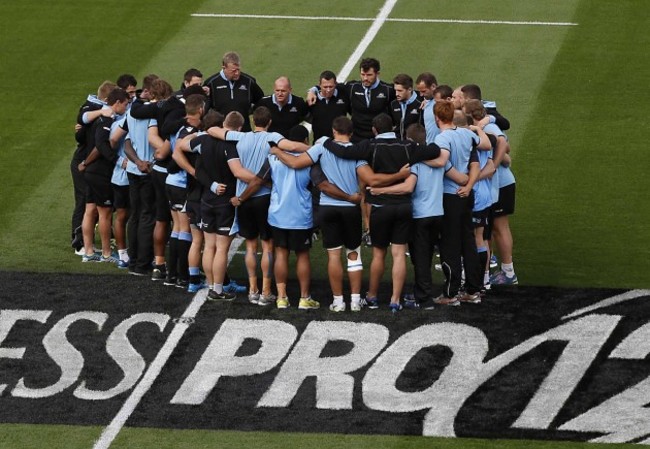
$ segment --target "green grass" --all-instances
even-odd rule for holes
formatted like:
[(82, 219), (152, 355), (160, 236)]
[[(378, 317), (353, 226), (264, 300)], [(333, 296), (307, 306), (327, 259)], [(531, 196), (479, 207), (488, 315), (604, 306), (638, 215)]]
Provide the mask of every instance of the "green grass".
[[(460, 438), (433, 438), (405, 436), (349, 435), (266, 432), (215, 431), (195, 430), (168, 430), (141, 428), (124, 428), (110, 448), (167, 449), (203, 449), (218, 447), (223, 449), (256, 448), (274, 449), (295, 448), (344, 449), (350, 448), (367, 449), (497, 449), (627, 449), (638, 447), (631, 444), (596, 444), (569, 442), (513, 440), (487, 440)], [(47, 440), (47, 447), (51, 449), (88, 449), (99, 438), (102, 429), (98, 427), (0, 424), (0, 447), (5, 448), (35, 449), (43, 447), (43, 442)]]
[(635, 1), (607, 2), (582, 1), (574, 19), (581, 26), (571, 29), (549, 71), (530, 123), (517, 147), (513, 169), (518, 177), (517, 246), (516, 258), (524, 263), (523, 277), (532, 283), (583, 286), (610, 286), (649, 287), (647, 274), (650, 269), (650, 247), (647, 243), (650, 209), (645, 190), (647, 165), (650, 161), (650, 154), (643, 150), (647, 139), (645, 127), (637, 121), (638, 111), (643, 110), (650, 100), (647, 89), (641, 88), (650, 75), (650, 69), (641, 56), (650, 52), (650, 37), (642, 31), (650, 25), (650, 17), (639, 10), (640, 3)]

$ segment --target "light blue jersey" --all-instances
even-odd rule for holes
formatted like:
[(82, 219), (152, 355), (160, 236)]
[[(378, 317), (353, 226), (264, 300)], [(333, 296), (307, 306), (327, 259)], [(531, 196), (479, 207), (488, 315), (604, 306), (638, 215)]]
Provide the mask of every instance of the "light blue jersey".
[(313, 228), (312, 196), (309, 188), (310, 180), (310, 167), (297, 170), (287, 167), (275, 155), (268, 155), (268, 169), (263, 179), (272, 179), (272, 184), (270, 202), (268, 213), (268, 222), (271, 226), (286, 230), (309, 229)]
[[(333, 184), (346, 193), (351, 195), (357, 192), (359, 183), (356, 172), (357, 168), (368, 164), (365, 160), (358, 161), (341, 159), (335, 156), (325, 148), (322, 144), (328, 137), (325, 136), (320, 138), (307, 152), (314, 163), (320, 162), (321, 168), (329, 182)], [(356, 205), (347, 201), (331, 197), (322, 191), (320, 194), (320, 204), (327, 206), (347, 206), (354, 207)], [(351, 143), (337, 142), (343, 146), (351, 146)]]
[[(228, 131), (225, 137), (227, 141), (232, 141), (237, 142), (237, 151), (239, 155), (240, 162), (243, 167), (255, 174), (257, 174), (269, 156), (270, 149), (269, 140), (277, 143), (285, 138), (280, 134), (275, 132), (259, 131), (244, 132), (232, 131)], [(237, 181), (236, 194), (238, 196), (245, 190), (248, 184), (238, 179)], [(270, 188), (264, 186), (253, 196), (256, 197), (270, 194)]]
[[(148, 130), (152, 121), (153, 120), (143, 119), (142, 120), (133, 118), (129, 111), (126, 115), (126, 123), (128, 130), (127, 139), (129, 139), (137, 155), (140, 160), (153, 163), (154, 159), (154, 148), (149, 144), (148, 135)], [(128, 172), (139, 176), (143, 176), (146, 174), (141, 172), (134, 164), (132, 167), (127, 167)]]
[[(474, 204), (473, 211), (477, 212), (489, 208), (492, 204), (492, 182), (490, 178), (484, 178), (486, 179), (481, 179), (476, 182), (473, 187), (474, 195)], [(492, 157), (492, 150), (487, 151), (478, 151), (478, 156), (480, 168), (482, 170)]]
[(417, 163), (411, 167), (411, 173), (417, 176), (417, 182), (411, 198), (412, 204), (412, 215), (414, 219), (440, 216), (444, 215), (443, 204), (443, 181), (445, 171), (443, 167), (434, 168), (429, 166), (424, 163)]
[[(158, 161), (154, 161), (156, 162), (152, 165), (152, 170), (157, 171), (157, 172), (167, 174), (167, 170), (166, 166), (160, 165), (159, 165)], [(150, 119), (149, 128), (154, 127), (158, 128), (158, 124), (156, 119)]]
[[(177, 172), (168, 174), (165, 181), (167, 185), (175, 186), (181, 188), (187, 188), (187, 172), (181, 169)], [(174, 135), (170, 136), (170, 141), (171, 149), (172, 153), (181, 133), (186, 133), (191, 132), (195, 129), (190, 126), (184, 127), (179, 129)]]
[[(498, 167), (497, 167), (491, 181), (491, 195), (493, 204), (498, 202), (499, 197), (500, 171)], [(507, 136), (503, 132), (496, 124), (490, 123), (483, 128), (485, 132), (499, 137), (501, 136), (507, 139)]]
[[(134, 170), (132, 169), (138, 170), (134, 163), (127, 159), (124, 151), (124, 147), (125, 135), (118, 143), (117, 154), (118, 152), (118, 158), (111, 179), (111, 183), (120, 186), (125, 186), (129, 185), (127, 173), (128, 169)], [(126, 117), (123, 116), (120, 118), (115, 120), (111, 126), (111, 136), (118, 127), (121, 127)], [(123, 160), (127, 160), (127, 169), (122, 168)]]
[(425, 128), (426, 134), (426, 143), (429, 144), (434, 143), (436, 136), (441, 132), (435, 120), (434, 112), (435, 100), (431, 99), (432, 100), (428, 100), (423, 110), (423, 120)]
[[(442, 131), (435, 139), (435, 143), (443, 150), (449, 151), (449, 161), (454, 168), (460, 172), (466, 174), (469, 172), (469, 162), (472, 149), (480, 142), (480, 138), (473, 132), (466, 128), (453, 128)], [(446, 176), (443, 181), (443, 193), (455, 194), (460, 187), (457, 183)]]
[(509, 166), (507, 167), (500, 164), (497, 170), (499, 173), (499, 188), (505, 187), (515, 183), (515, 178)]

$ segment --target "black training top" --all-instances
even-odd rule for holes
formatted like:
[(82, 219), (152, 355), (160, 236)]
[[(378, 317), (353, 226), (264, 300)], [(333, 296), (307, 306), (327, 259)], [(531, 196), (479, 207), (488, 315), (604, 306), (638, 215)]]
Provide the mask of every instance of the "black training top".
[(251, 129), (249, 116), (252, 106), (261, 100), (264, 96), (263, 90), (259, 86), (254, 78), (249, 75), (242, 72), (238, 80), (234, 81), (229, 81), (223, 78), (220, 73), (213, 75), (205, 81), (204, 85), (210, 87), (210, 108), (214, 109), (226, 116), (229, 112), (238, 111), (243, 115), (245, 121), (242, 131), (250, 131)]

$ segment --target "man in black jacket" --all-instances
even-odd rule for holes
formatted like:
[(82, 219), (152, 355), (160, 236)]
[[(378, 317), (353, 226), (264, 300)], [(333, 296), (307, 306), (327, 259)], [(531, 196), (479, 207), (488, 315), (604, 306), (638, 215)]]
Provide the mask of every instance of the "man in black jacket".
[[(353, 124), (353, 130), (352, 141), (356, 143), (364, 139), (374, 138), (372, 120), (381, 113), (391, 114), (391, 103), (396, 97), (393, 86), (380, 80), (380, 62), (374, 58), (363, 58), (360, 64), (360, 81), (349, 81), (344, 84), (338, 84), (337, 89), (341, 90), (349, 100), (351, 117)], [(309, 90), (307, 101), (308, 105), (315, 104), (318, 86)]]
[(228, 52), (223, 56), (222, 69), (220, 72), (209, 77), (203, 85), (209, 88), (210, 101), (209, 104), (210, 108), (216, 110), (225, 116), (232, 111), (237, 111), (241, 113), (245, 121), (242, 131), (251, 131), (249, 116), (252, 106), (258, 103), (264, 96), (263, 90), (259, 86), (253, 77), (241, 71), (240, 66), (240, 56), (235, 52)]
[(274, 94), (263, 98), (256, 104), (255, 108), (265, 106), (271, 112), (271, 124), (268, 130), (270, 132), (276, 132), (288, 138), (290, 130), (295, 126), (300, 124), (309, 114), (309, 110), (303, 98), (292, 94), (292, 89), (290, 79), (282, 75), (274, 83)]

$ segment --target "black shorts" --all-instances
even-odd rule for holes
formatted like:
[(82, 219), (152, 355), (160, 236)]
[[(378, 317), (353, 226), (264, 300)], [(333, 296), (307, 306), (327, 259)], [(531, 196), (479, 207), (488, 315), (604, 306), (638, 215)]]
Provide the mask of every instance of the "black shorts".
[(171, 221), (171, 215), (169, 207), (169, 201), (166, 194), (166, 182), (167, 173), (152, 170), (151, 173), (155, 196), (155, 221), (166, 222)]
[(311, 249), (312, 244), (312, 230), (310, 229), (306, 230), (286, 229), (271, 227), (274, 246), (287, 249), (291, 251), (299, 252)]
[(111, 184), (113, 191), (113, 197), (114, 209), (128, 209), (130, 205), (130, 196), (129, 185), (121, 186), (115, 184)]
[(185, 211), (189, 217), (190, 225), (197, 228), (201, 228), (201, 205), (200, 201), (190, 201), (189, 199), (186, 203)]
[(515, 190), (516, 182), (507, 186), (503, 187), (499, 189), (499, 199), (497, 203), (493, 204), (493, 212), (495, 217), (498, 217), (508, 215), (512, 215), (515, 210)]
[(235, 214), (235, 210), (234, 206), (230, 205), (211, 206), (202, 202), (201, 205), (201, 230), (205, 232), (219, 235), (228, 236), (234, 223)]
[(170, 210), (177, 211), (184, 211), (187, 195), (187, 190), (184, 188), (167, 184), (166, 185), (166, 194), (169, 201), (168, 203)]
[(87, 185), (86, 204), (95, 204), (100, 207), (113, 207), (113, 191), (110, 177), (99, 175), (92, 173), (84, 173), (84, 178)]
[(472, 216), (472, 221), (474, 228), (478, 228), (482, 227), (484, 228), (488, 226), (488, 220), (490, 209), (489, 207), (479, 211), (473, 211)]
[(370, 234), (373, 247), (386, 248), (391, 244), (407, 244), (411, 236), (412, 214), (412, 207), (410, 201), (410, 203), (385, 205), (381, 207), (372, 206), (370, 214)]
[(487, 241), (491, 241), (492, 237), (493, 224), (494, 220), (494, 203), (492, 206), (488, 208), (488, 213), (487, 226), (484, 227), (483, 235), (483, 239)]
[(237, 214), (237, 218), (239, 229), (239, 235), (246, 239), (254, 239), (258, 237), (265, 241), (272, 238), (271, 226), (268, 223), (268, 211), (270, 203), (270, 195), (262, 195), (264, 196), (253, 197), (244, 202), (238, 207)]
[(342, 246), (348, 249), (355, 249), (359, 247), (361, 243), (362, 226), (361, 211), (359, 206), (350, 207), (348, 206), (325, 206), (321, 205), (319, 208), (319, 220), (323, 241), (323, 247), (326, 249), (338, 248)]

